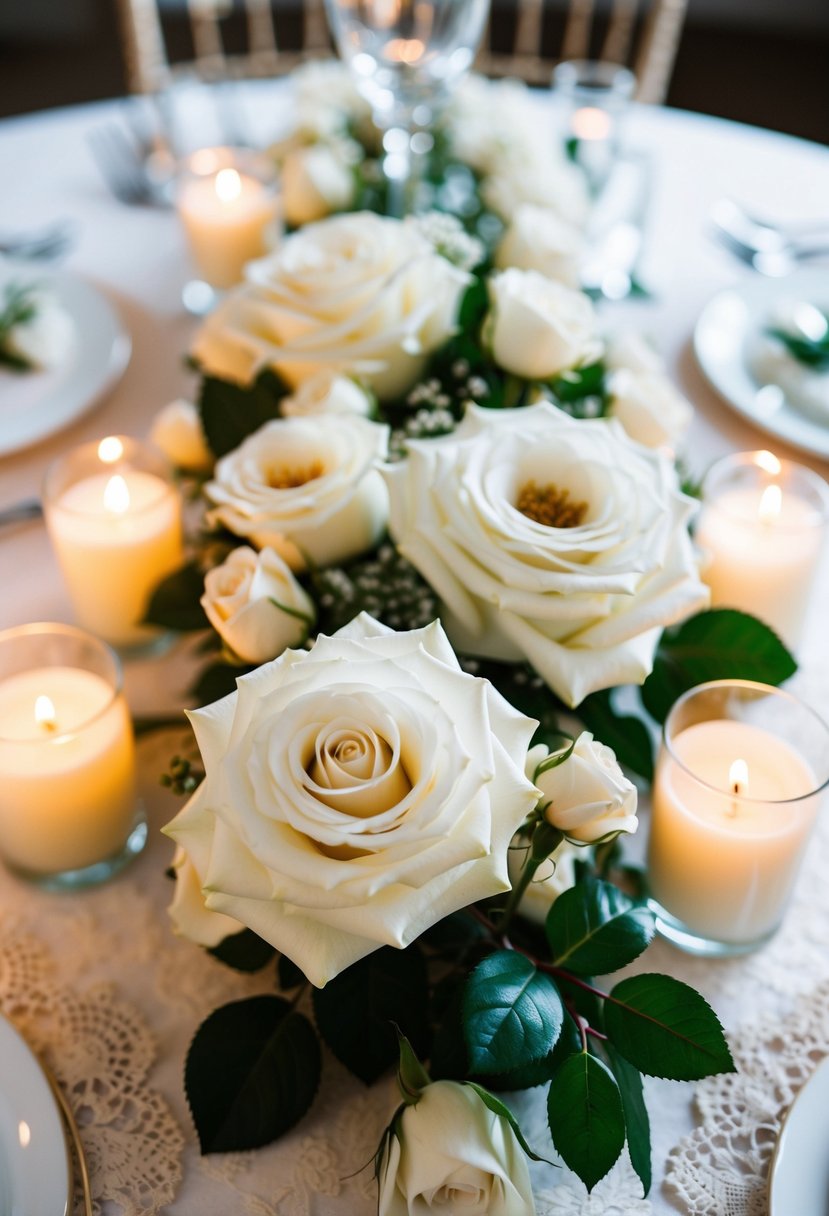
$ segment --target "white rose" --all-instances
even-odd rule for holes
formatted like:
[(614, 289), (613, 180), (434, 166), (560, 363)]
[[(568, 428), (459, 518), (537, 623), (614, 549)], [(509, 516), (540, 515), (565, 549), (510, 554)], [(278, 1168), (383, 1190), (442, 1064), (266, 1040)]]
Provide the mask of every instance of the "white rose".
[(392, 398), (406, 391), (421, 376), (427, 357), (455, 331), (460, 299), (471, 277), (437, 252), (413, 224), (365, 212), (337, 216), (306, 226), (286, 239), (272, 255), (246, 266), (247, 284), (229, 294), (204, 323), (192, 352), (209, 373), (249, 382), (262, 367), (273, 366), (293, 387), (322, 369), (360, 376), (382, 398)]
[(214, 460), (205, 439), (198, 410), (194, 403), (178, 398), (162, 408), (156, 415), (151, 427), (149, 438), (154, 445), (159, 448), (173, 465), (185, 471), (197, 473), (209, 471), (212, 467)]
[(243, 930), (245, 926), (235, 919), (207, 909), (201, 892), (202, 883), (196, 868), (183, 848), (177, 846), (172, 864), (176, 879), (173, 899), (169, 909), (171, 919), (181, 934), (208, 948), (216, 947), (226, 938)]
[(562, 157), (538, 148), (521, 150), (520, 144), (506, 151), (481, 184), (481, 193), (486, 205), (507, 221), (521, 204), (528, 203), (552, 209), (564, 220), (573, 225), (584, 228), (589, 214), (590, 203), (584, 174)]
[(49, 292), (34, 290), (26, 295), (34, 310), (31, 318), (14, 325), (5, 336), (5, 345), (10, 352), (36, 368), (55, 368), (66, 360), (75, 342), (75, 327), (71, 316)]
[(372, 413), (373, 404), (367, 393), (354, 381), (348, 377), (337, 375), (329, 371), (322, 371), (301, 384), (293, 395), (283, 398), (280, 404), (282, 415), (287, 417), (337, 413), (344, 413), (367, 417)]
[[(575, 885), (575, 862), (580, 856), (580, 847), (564, 840), (556, 849), (555, 853), (540, 865), (522, 897), (519, 908), (520, 914), (536, 924), (544, 924), (550, 908), (558, 897)], [(516, 836), (510, 850), (508, 867), (511, 881), (514, 887), (519, 877), (528, 853), (528, 842)], [(528, 753), (537, 752), (537, 748)]]
[(606, 340), (604, 359), (609, 370), (627, 369), (634, 372), (655, 373), (664, 371), (664, 362), (653, 346), (640, 334), (635, 331), (626, 330), (610, 335)]
[(347, 208), (353, 200), (355, 185), (353, 173), (325, 143), (292, 149), (284, 159), (281, 172), (282, 200), (285, 222), (297, 226), (321, 219), (333, 212)]
[(426, 1216), (430, 1212), (469, 1216), (530, 1216), (535, 1210), (526, 1156), (508, 1120), (490, 1110), (471, 1085), (445, 1080), (426, 1085), (416, 1103), (405, 1106), (387, 1142), (379, 1167), (379, 1216)]
[(390, 529), (401, 553), (412, 562), (445, 602), (442, 617), (459, 651), (508, 660), (527, 659), (561, 699), (574, 706), (592, 691), (626, 683), (641, 683), (650, 670), (661, 629), (708, 605), (708, 591), (700, 580), (686, 524), (697, 504), (680, 492), (675, 468), (665, 454), (633, 443), (614, 419), (576, 421), (546, 402), (520, 410), (486, 410), (470, 407), (460, 427), (450, 436), (408, 443), (408, 459), (383, 471), (390, 488)]
[(350, 71), (339, 59), (324, 60), (312, 60), (297, 67), (291, 74), (291, 83), (294, 90), (297, 125), (300, 132), (312, 139), (322, 139), (341, 134), (350, 123), (357, 124), (371, 123), (371, 108), (357, 89)]
[(496, 251), (495, 266), (504, 269), (512, 267), (523, 270), (534, 270), (569, 287), (576, 288), (579, 282), (579, 266), (583, 245), (583, 237), (579, 229), (563, 220), (551, 209), (530, 204), (522, 204), (516, 210)]
[(505, 370), (528, 379), (547, 379), (575, 366), (590, 363), (600, 356), (601, 349), (596, 330), (595, 312), (587, 296), (555, 282), (532, 270), (508, 269), (492, 276), (489, 281), (491, 311), (485, 325), (485, 335), (491, 346), (494, 359)]
[(549, 803), (544, 812), (547, 821), (570, 840), (591, 845), (621, 832), (632, 833), (637, 830), (637, 791), (635, 786), (625, 777), (612, 749), (594, 740), (592, 733), (582, 732), (575, 742), (572, 752), (564, 762), (539, 772), (548, 754), (544, 745), (534, 747), (527, 756), (526, 771), (528, 777), (542, 792), (541, 802)]
[[(399, 635), (363, 614), (332, 637), (320, 636), (310, 651), (290, 651), (237, 681), (237, 691), (210, 707), (189, 713), (207, 774), (195, 794), (166, 830), (184, 850), (198, 875), (205, 908), (240, 921), (293, 960), (318, 987), (383, 944), (403, 948), (450, 912), (509, 889), (507, 858), (509, 840), (537, 801), (537, 792), (523, 774), (524, 759), (535, 723), (514, 710), (488, 682), (463, 673), (439, 623)], [(180, 905), (173, 918), (178, 930), (199, 939), (203, 910)]]
[(238, 536), (251, 539), (258, 547), (271, 546), (295, 572), (305, 568), (307, 560), (320, 567), (351, 558), (374, 545), (384, 533), (388, 510), (387, 494), (381, 474), (373, 467), (387, 452), (388, 428), (351, 414), (334, 414), (323, 416), (280, 419), (267, 423), (217, 463), (213, 478), (204, 489), (215, 508), (209, 515), (211, 523), (220, 523)]
[(259, 554), (246, 546), (232, 551), (224, 563), (210, 570), (205, 577), (205, 590), (200, 602), (211, 624), (232, 653), (246, 663), (259, 664), (274, 658), (288, 647), (302, 645), (315, 616), (313, 603), (294, 578), (288, 566), (272, 549), (265, 548)]
[(693, 407), (661, 372), (635, 371), (622, 368), (608, 374), (606, 385), (609, 394), (612, 414), (620, 421), (630, 437), (645, 446), (655, 448), (663, 446), (676, 451), (693, 419)]

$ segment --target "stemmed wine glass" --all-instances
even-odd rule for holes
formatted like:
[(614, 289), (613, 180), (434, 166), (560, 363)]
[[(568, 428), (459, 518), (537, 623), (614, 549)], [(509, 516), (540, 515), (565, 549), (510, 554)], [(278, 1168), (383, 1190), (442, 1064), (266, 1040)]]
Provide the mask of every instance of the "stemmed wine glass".
[(414, 207), (419, 164), (434, 142), (429, 130), (451, 91), (472, 64), (488, 13), (490, 0), (325, 0), (329, 21), (341, 58), (349, 65), (359, 89), (371, 106), (375, 123), (383, 133), (383, 169), (388, 183), (388, 214), (401, 215)]

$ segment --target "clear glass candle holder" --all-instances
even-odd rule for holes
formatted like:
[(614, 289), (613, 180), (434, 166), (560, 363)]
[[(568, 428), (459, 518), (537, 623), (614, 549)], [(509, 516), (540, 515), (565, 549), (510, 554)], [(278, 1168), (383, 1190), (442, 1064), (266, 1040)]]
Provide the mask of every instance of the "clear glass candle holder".
[(44, 512), (49, 533), (79, 624), (125, 653), (135, 653), (158, 647), (169, 639), (164, 630), (142, 624), (154, 587), (183, 564), (183, 550), (180, 496), (167, 462), (153, 447), (126, 436), (110, 436), (97, 443), (84, 444), (61, 457), (48, 469), (43, 492)]
[(598, 192), (608, 179), (619, 152), (624, 115), (635, 91), (636, 79), (633, 73), (622, 65), (600, 61), (574, 60), (560, 63), (554, 70), (552, 80), (555, 96), (561, 101), (563, 108), (564, 137), (576, 162), (582, 167), (594, 192)]
[(778, 458), (770, 452), (758, 451), (730, 455), (713, 464), (703, 482), (703, 505), (695, 535), (703, 557), (702, 575), (711, 591), (712, 606), (735, 608), (753, 614), (771, 626), (792, 650), (798, 647), (810, 596), (824, 546), (829, 509), (829, 486), (820, 476), (804, 466)]
[(108, 646), (73, 626), (40, 622), (0, 632), (0, 856), (13, 873), (51, 889), (69, 889), (105, 881), (143, 849), (148, 830), (142, 808), (136, 800), (135, 764), (132, 725), (122, 689), (122, 674), (118, 658)]
[(194, 312), (208, 311), (219, 293), (242, 282), (246, 263), (266, 254), (278, 241), (281, 232), (279, 191), (275, 168), (265, 156), (245, 149), (219, 147), (199, 149), (183, 162), (178, 173), (175, 193), (177, 211), (182, 224), (198, 279), (188, 284), (183, 291), (184, 305)]
[(689, 691), (678, 700), (666, 719), (653, 787), (653, 805), (648, 854), (648, 883), (659, 932), (685, 951), (720, 957), (750, 952), (772, 937), (782, 921), (829, 779), (829, 727), (812, 709), (787, 691), (754, 682), (734, 680), (709, 682)]

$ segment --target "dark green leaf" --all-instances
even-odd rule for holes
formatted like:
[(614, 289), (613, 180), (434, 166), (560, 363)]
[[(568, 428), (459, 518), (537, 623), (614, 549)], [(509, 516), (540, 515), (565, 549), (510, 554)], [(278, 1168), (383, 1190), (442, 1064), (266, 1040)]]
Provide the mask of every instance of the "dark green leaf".
[(808, 367), (821, 371), (829, 368), (829, 330), (820, 339), (814, 339), (779, 328), (770, 328), (766, 332), (781, 341), (791, 356)]
[(643, 974), (623, 980), (612, 990), (604, 1008), (605, 1029), (613, 1045), (635, 1067), (645, 1074), (677, 1080), (697, 1080), (713, 1074), (734, 1071), (734, 1064), (719, 1021), (703, 997), (689, 986), (671, 977), (657, 974)]
[(425, 1055), (428, 1044), (428, 985), (425, 959), (416, 945), (403, 951), (390, 947), (382, 947), (342, 972), (323, 988), (314, 990), (313, 1003), (318, 1029), (336, 1057), (352, 1072), (368, 1085), (399, 1059), (395, 1025), (409, 1038), (418, 1055)]
[(245, 929), (227, 937), (215, 947), (210, 948), (208, 952), (231, 968), (244, 972), (255, 972), (270, 962), (276, 953), (274, 948), (251, 930)]
[(144, 618), (146, 623), (180, 631), (188, 631), (205, 629), (210, 625), (199, 601), (204, 591), (204, 575), (196, 563), (189, 563), (170, 575), (156, 586), (151, 596)]
[(677, 628), (664, 632), (658, 648), (653, 670), (642, 687), (643, 704), (657, 721), (663, 722), (676, 699), (690, 688), (706, 681), (737, 678), (778, 685), (795, 673), (797, 666), (795, 660), (777, 636), (769, 627), (750, 615), (731, 609), (716, 609), (693, 616)]
[(424, 931), (419, 938), (420, 942), (440, 952), (456, 952), (473, 942), (482, 938), (486, 932), (485, 928), (466, 910), (451, 914)]
[[(483, 1087), (473, 1082), (466, 1083), (477, 1093), (487, 1108), (500, 1117), (505, 1119), (509, 1124), (523, 1150), (535, 1162), (547, 1161), (532, 1150), (524, 1137), (517, 1120), (510, 1109), (494, 1095)], [(546, 1164), (553, 1164), (551, 1161)]]
[(500, 1091), (524, 1090), (549, 1082), (567, 1057), (582, 1050), (581, 1037), (575, 1023), (571, 1017), (565, 1017), (559, 1037), (551, 1053), (540, 1060), (533, 1061), (517, 1069), (503, 1073), (486, 1077), (485, 1082), (488, 1088)]
[(653, 754), (653, 744), (650, 733), (642, 721), (632, 716), (619, 714), (613, 709), (610, 692), (604, 691), (589, 695), (580, 703), (577, 712), (587, 729), (605, 744), (613, 749), (620, 763), (647, 780), (652, 780), (654, 767)]
[(470, 1073), (469, 1060), (463, 1028), (463, 1003), (464, 983), (453, 983), (454, 977), (448, 978), (449, 991), (441, 985), (436, 986), (434, 1004), (440, 1004), (434, 1015), (436, 1022), (430, 1055), (429, 1070), (434, 1080), (443, 1079), (463, 1080)]
[(517, 1068), (531, 1061), (541, 1059), (551, 1051), (560, 1033), (563, 1017), (563, 1007), (557, 988), (551, 979), (539, 971), (527, 957), (512, 950), (500, 950), (490, 955), (477, 966), (467, 981), (463, 1007), (464, 1027), (472, 1072), (498, 1073)]
[(588, 876), (560, 896), (551, 907), (546, 920), (546, 931), (556, 964), (581, 975), (607, 974), (627, 965), (647, 948), (655, 932), (655, 917), (644, 904), (636, 904), (613, 884)]
[(285, 955), (280, 955), (277, 965), (278, 982), (281, 990), (285, 991), (293, 989), (308, 982), (306, 977), (299, 967)]
[(209, 705), (236, 691), (236, 681), (241, 676), (253, 669), (247, 666), (243, 667), (236, 666), (220, 661), (203, 669), (189, 690), (190, 695), (199, 706)]
[(648, 1114), (644, 1099), (641, 1074), (618, 1053), (610, 1043), (604, 1043), (603, 1048), (620, 1090), (625, 1121), (628, 1150), (633, 1168), (643, 1184), (645, 1197), (649, 1193), (652, 1179), (650, 1127)]
[(405, 1104), (416, 1104), (425, 1088), (430, 1084), (431, 1079), (422, 1064), (407, 1037), (398, 1031), (398, 1083)]
[(310, 1022), (285, 1001), (273, 996), (258, 996), (224, 1006), (210, 1015), (200, 1026), (190, 1046), (185, 1067), (185, 1089), (203, 1153), (248, 1150), (272, 1142), (296, 1124), (308, 1110), (318, 1089), (321, 1067), (319, 1044)]
[(244, 386), (207, 375), (202, 381), (199, 404), (203, 429), (210, 449), (218, 459), (236, 448), (245, 440), (267, 422), (279, 416), (279, 402), (288, 390), (279, 377), (271, 371), (265, 371), (250, 385)]
[(548, 1095), (548, 1121), (554, 1145), (564, 1161), (581, 1179), (589, 1191), (612, 1168), (622, 1151), (625, 1141), (625, 1123), (621, 1097), (617, 1083), (607, 1066), (592, 1055), (581, 1052), (568, 1058), (557, 1072), (551, 1083)]

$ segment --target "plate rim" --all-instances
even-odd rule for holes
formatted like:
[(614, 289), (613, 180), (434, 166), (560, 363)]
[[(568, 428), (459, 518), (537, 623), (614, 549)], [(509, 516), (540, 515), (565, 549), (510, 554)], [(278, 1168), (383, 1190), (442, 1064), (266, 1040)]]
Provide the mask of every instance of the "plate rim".
[[(801, 1098), (813, 1084), (819, 1076), (829, 1078), (829, 1053), (818, 1063), (811, 1074), (796, 1093), (783, 1118), (769, 1165), (766, 1191), (768, 1204), (769, 1216), (782, 1216), (779, 1210), (775, 1213), (774, 1206), (774, 1192), (775, 1180), (778, 1175), (778, 1168), (783, 1157), (787, 1141), (787, 1134), (790, 1130), (790, 1120)], [(785, 1216), (792, 1216), (789, 1212)]]

